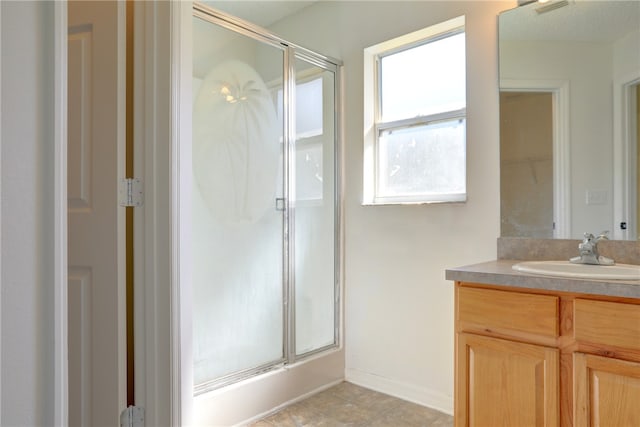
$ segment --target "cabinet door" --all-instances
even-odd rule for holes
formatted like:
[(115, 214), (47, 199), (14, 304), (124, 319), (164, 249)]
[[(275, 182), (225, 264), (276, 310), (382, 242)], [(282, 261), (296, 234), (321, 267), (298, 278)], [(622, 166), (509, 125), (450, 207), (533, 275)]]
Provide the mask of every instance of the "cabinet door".
[(559, 353), (557, 349), (468, 334), (460, 333), (457, 337), (457, 356), (455, 426), (498, 427), (557, 426), (559, 422)]
[(575, 411), (574, 418), (576, 426), (616, 427), (621, 426), (640, 426), (640, 363), (626, 361), (580, 353), (574, 353), (574, 377)]

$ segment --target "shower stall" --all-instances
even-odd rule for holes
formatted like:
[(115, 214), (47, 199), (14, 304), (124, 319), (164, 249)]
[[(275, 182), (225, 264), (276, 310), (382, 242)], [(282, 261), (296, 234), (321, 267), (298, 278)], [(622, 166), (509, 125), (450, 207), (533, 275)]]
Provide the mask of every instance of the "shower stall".
[(339, 62), (294, 45), (254, 25), (213, 9), (204, 4), (194, 3), (192, 20), (193, 34), (193, 107), (191, 233), (193, 313), (193, 376), (196, 395), (284, 366), (340, 346), (340, 237), (338, 121)]

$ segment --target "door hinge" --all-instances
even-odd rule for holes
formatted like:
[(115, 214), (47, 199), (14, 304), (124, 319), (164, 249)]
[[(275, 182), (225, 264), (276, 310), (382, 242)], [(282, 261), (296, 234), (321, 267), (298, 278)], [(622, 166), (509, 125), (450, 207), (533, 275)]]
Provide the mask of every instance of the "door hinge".
[(129, 406), (128, 408), (124, 409), (120, 415), (120, 427), (144, 427), (144, 408), (137, 406)]
[(143, 190), (142, 183), (140, 179), (130, 178), (126, 178), (121, 181), (121, 185), (119, 191), (119, 202), (120, 206), (127, 207), (137, 207), (142, 206), (143, 202)]

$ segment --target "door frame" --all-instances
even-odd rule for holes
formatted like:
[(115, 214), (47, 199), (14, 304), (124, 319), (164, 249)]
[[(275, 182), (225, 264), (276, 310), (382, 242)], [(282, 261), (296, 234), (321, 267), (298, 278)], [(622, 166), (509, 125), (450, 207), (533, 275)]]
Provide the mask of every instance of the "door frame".
[[(178, 93), (176, 84), (172, 82), (170, 94), (165, 86), (176, 74), (170, 67), (172, 56), (182, 43), (170, 34), (180, 34), (180, 9), (190, 9), (190, 2), (134, 2), (134, 58), (135, 64), (134, 87), (134, 121), (141, 125), (134, 128), (134, 168), (145, 184), (145, 205), (134, 210), (134, 266), (135, 404), (145, 408), (146, 425), (182, 425), (181, 407), (190, 407), (181, 403), (181, 390), (191, 390), (191, 386), (176, 387), (181, 381), (180, 348), (179, 331), (172, 331), (173, 326), (187, 330), (188, 324), (179, 321), (180, 295), (177, 284), (178, 248), (172, 239), (179, 235), (172, 218), (178, 218), (175, 212), (179, 206), (176, 188), (177, 153), (170, 151), (176, 148), (180, 127), (178, 123), (167, 123), (166, 117), (180, 118), (169, 106), (180, 107), (173, 99)], [(54, 198), (54, 346), (54, 425), (68, 426), (68, 362), (67, 237), (67, 1), (54, 2), (54, 51), (55, 55), (54, 96), (55, 105)], [(166, 205), (172, 206), (172, 212), (167, 212)], [(164, 48), (171, 42), (171, 52)]]
[(189, 193), (177, 187), (183, 184), (178, 180), (181, 163), (191, 159), (178, 142), (182, 138), (190, 138), (191, 127), (190, 115), (181, 114), (190, 96), (190, 75), (181, 71), (181, 58), (190, 48), (190, 38), (180, 36), (184, 31), (185, 19), (190, 19), (191, 2), (185, 1), (173, 2), (134, 2), (134, 135), (134, 168), (137, 176), (142, 178), (145, 193), (143, 205), (134, 210), (134, 291), (135, 404), (144, 407), (146, 425), (189, 425), (193, 386), (188, 370), (191, 366), (191, 326), (189, 317), (181, 309), (190, 303), (190, 289), (179, 283), (187, 283), (188, 271), (180, 267), (179, 257), (182, 252), (180, 223), (181, 207), (189, 203)]
[(559, 80), (500, 79), (499, 91), (504, 92), (548, 92), (552, 94), (553, 112), (553, 217), (555, 225), (553, 232), (553, 238), (571, 238), (571, 191), (570, 146), (569, 81)]
[(54, 207), (54, 304), (54, 359), (55, 363), (54, 372), (54, 424), (62, 426), (68, 425), (68, 321), (67, 289), (68, 281), (67, 272), (68, 268), (67, 249), (67, 111), (67, 1), (54, 2), (54, 104)]
[[(635, 105), (635, 111), (633, 107), (635, 96), (631, 92), (632, 87), (640, 84), (640, 70), (632, 72), (614, 79), (613, 88), (613, 126), (614, 180), (613, 185), (614, 197), (614, 210), (613, 239), (619, 240), (636, 239), (640, 230), (636, 223), (638, 198), (637, 177), (638, 172), (637, 157), (638, 144), (633, 144), (631, 140), (636, 133), (637, 125), (635, 117), (630, 114), (640, 109), (640, 105)], [(628, 227), (625, 231), (620, 228), (620, 222), (628, 222)]]

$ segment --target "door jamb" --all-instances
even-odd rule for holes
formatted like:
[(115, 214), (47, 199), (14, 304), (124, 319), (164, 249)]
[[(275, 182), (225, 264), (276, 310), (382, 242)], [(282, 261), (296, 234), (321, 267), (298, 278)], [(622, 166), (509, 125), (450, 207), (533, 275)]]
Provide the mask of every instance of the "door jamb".
[(184, 279), (188, 273), (179, 262), (178, 256), (185, 248), (183, 230), (179, 229), (182, 207), (189, 203), (189, 192), (178, 178), (182, 162), (191, 161), (180, 142), (181, 138), (190, 138), (191, 124), (190, 106), (186, 104), (190, 94), (190, 74), (183, 72), (181, 58), (190, 46), (189, 33), (191, 2), (134, 2), (134, 9), (134, 149), (134, 168), (143, 181), (145, 189), (144, 206), (134, 209), (134, 293), (135, 405), (144, 407), (146, 425), (189, 425), (193, 389), (191, 377), (188, 373), (191, 365), (189, 312), (182, 307), (190, 303), (190, 295)]
[[(171, 252), (172, 279), (171, 284), (171, 336), (172, 380), (171, 395), (172, 422), (174, 426), (190, 425), (192, 420), (193, 396), (194, 385), (193, 380), (192, 329), (191, 315), (192, 311), (191, 274), (188, 262), (181, 262), (180, 258), (191, 259), (190, 253), (191, 243), (189, 232), (190, 226), (182, 226), (191, 222), (191, 183), (192, 157), (191, 149), (192, 131), (191, 61), (192, 55), (192, 2), (171, 2), (171, 64), (173, 64), (171, 76), (171, 133), (172, 171), (171, 223), (172, 227)], [(190, 173), (180, 173), (186, 170)]]
[(54, 389), (54, 424), (62, 426), (68, 425), (68, 337), (67, 318), (68, 314), (67, 299), (67, 272), (68, 268), (67, 251), (67, 31), (67, 1), (54, 2), (54, 148), (54, 283)]

